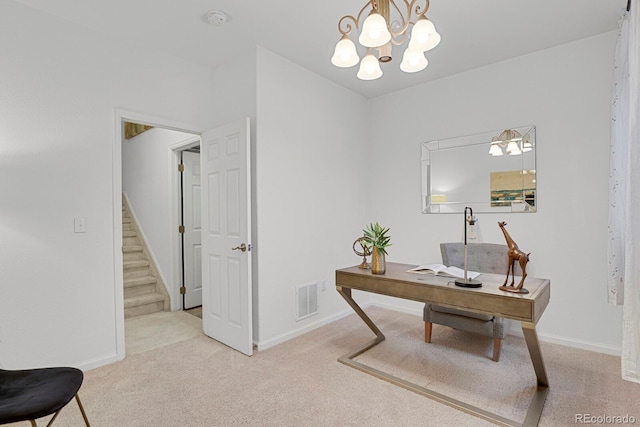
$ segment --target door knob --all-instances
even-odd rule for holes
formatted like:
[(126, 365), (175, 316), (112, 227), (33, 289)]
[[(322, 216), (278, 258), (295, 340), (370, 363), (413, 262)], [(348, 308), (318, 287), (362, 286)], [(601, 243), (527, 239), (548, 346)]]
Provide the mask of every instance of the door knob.
[(242, 245), (232, 248), (232, 250), (241, 250), (242, 252), (246, 252), (247, 248), (247, 245), (244, 243), (240, 244)]

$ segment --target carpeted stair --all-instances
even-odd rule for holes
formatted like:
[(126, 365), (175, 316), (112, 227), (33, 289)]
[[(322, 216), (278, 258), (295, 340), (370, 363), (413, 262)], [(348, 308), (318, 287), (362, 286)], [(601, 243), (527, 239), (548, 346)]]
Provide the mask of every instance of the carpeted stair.
[(123, 199), (122, 217), (123, 233), (123, 248), (124, 300), (125, 318), (129, 318), (161, 311), (169, 311), (169, 297), (162, 292), (164, 285), (159, 282), (157, 276), (154, 272), (154, 267), (144, 247), (142, 240), (138, 235), (137, 226), (132, 218), (125, 200)]

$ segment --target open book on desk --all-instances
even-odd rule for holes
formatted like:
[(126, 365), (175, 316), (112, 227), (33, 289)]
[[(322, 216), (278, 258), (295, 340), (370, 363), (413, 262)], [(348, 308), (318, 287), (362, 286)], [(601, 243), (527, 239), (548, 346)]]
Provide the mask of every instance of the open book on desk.
[[(407, 270), (407, 272), (419, 274), (431, 274), (451, 277), (464, 279), (464, 270), (454, 266), (450, 266), (448, 267), (442, 264), (430, 264), (426, 265), (421, 265), (417, 267)], [(467, 271), (467, 279), (474, 279), (480, 275), (481, 273), (473, 271)]]

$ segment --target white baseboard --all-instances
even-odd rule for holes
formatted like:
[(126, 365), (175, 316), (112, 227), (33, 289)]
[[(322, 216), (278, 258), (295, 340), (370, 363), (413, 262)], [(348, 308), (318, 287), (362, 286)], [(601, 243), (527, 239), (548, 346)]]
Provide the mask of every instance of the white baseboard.
[[(555, 344), (597, 352), (617, 356), (621, 356), (621, 348), (617, 347), (570, 338), (538, 332), (539, 341)], [(413, 310), (384, 303), (374, 302), (370, 305), (372, 305), (400, 312), (421, 316), (423, 315), (422, 310)], [(511, 327), (508, 333), (520, 337), (524, 337), (522, 331), (519, 327), (517, 322), (511, 321)]]
[[(322, 319), (281, 335), (262, 341), (254, 341), (254, 344), (259, 352), (302, 335), (306, 333), (355, 313), (351, 308), (347, 309)], [(370, 306), (374, 306), (401, 312), (418, 316), (422, 316), (422, 312), (419, 310), (413, 310), (377, 302), (364, 302), (359, 304), (361, 308), (365, 309)]]
[[(258, 351), (264, 350), (299, 336), (354, 313), (352, 309), (345, 310), (305, 326), (263, 341), (253, 341)], [(621, 348), (613, 346), (549, 334), (538, 332), (539, 341), (606, 354), (617, 356), (621, 356)], [(423, 314), (422, 309), (413, 309), (379, 301), (364, 302), (359, 305), (364, 309), (370, 306), (374, 306), (417, 316), (422, 318)], [(517, 322), (510, 320), (511, 326), (509, 329), (509, 333), (515, 336), (523, 337), (522, 331), (519, 327)]]
[(114, 353), (114, 354), (101, 357), (83, 362), (76, 366), (79, 370), (86, 371), (93, 369), (106, 365), (116, 363), (118, 360), (118, 355)]
[(369, 304), (374, 306), (391, 310), (404, 313), (418, 316), (423, 317), (423, 311), (420, 309), (408, 309), (410, 308), (396, 306), (392, 304), (383, 303), (383, 302), (376, 301)]
[[(345, 317), (352, 314), (355, 314), (353, 310), (349, 308), (325, 318), (320, 319), (316, 322), (310, 323), (302, 327), (269, 339), (261, 341), (253, 341), (258, 351), (262, 351), (302, 335), (313, 330), (321, 327)], [(364, 308), (370, 304), (362, 304), (361, 307)]]
[[(540, 341), (575, 348), (601, 353), (617, 356), (621, 356), (621, 348), (617, 347), (570, 338), (538, 332), (538, 337)], [(421, 316), (423, 315), (422, 310), (414, 310), (396, 306), (392, 304), (382, 303), (377, 301), (370, 304), (379, 307), (405, 313)], [(509, 333), (516, 336), (524, 337), (522, 331), (519, 327), (519, 323), (511, 320), (511, 328), (509, 329)]]
[[(258, 351), (264, 350), (271, 347), (299, 336), (325, 325), (354, 313), (350, 308), (305, 326), (264, 341), (254, 342)], [(541, 342), (544, 342), (601, 353), (617, 356), (621, 356), (621, 348), (617, 347), (549, 334), (539, 332), (538, 336)], [(369, 306), (374, 306), (422, 317), (422, 310), (418, 309), (411, 309), (382, 302), (376, 301), (359, 304), (363, 309)], [(516, 336), (523, 337), (521, 329), (516, 326), (517, 322), (510, 322), (512, 323), (509, 333)]]
[[(621, 355), (621, 347), (617, 347), (570, 338), (538, 332), (539, 341), (555, 344), (606, 354), (612, 355), (620, 357)], [(516, 336), (523, 337), (523, 334), (521, 329), (514, 325), (509, 329), (509, 333)]]

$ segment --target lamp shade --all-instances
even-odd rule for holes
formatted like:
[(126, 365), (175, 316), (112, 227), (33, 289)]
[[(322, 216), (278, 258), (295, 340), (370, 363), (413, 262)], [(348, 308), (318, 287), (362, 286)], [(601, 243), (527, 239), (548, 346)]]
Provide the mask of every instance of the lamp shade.
[(429, 21), (423, 14), (413, 26), (411, 34), (411, 39), (409, 44), (409, 48), (425, 52), (434, 48), (441, 42), (441, 36), (437, 32), (433, 23)]
[(347, 35), (344, 35), (341, 39), (336, 45), (335, 49), (334, 54), (331, 59), (332, 64), (338, 67), (351, 67), (355, 65), (359, 62), (359, 58), (356, 49), (355, 44), (349, 39)]
[(358, 40), (361, 45), (367, 47), (379, 47), (388, 43), (391, 39), (391, 34), (388, 29), (384, 17), (374, 10), (373, 10), (363, 23), (362, 31)]
[(423, 51), (413, 49), (409, 46), (405, 51), (403, 55), (403, 59), (400, 65), (401, 70), (408, 73), (418, 72), (426, 68), (429, 63), (424, 55)]
[(383, 74), (378, 60), (372, 52), (368, 52), (361, 62), (357, 77), (362, 80), (373, 80), (378, 78), (382, 76)]
[(506, 150), (507, 154), (512, 155), (520, 155), (521, 153), (520, 148), (518, 145), (518, 143), (512, 140), (508, 144)]
[(501, 156), (504, 154), (501, 148), (498, 144), (491, 144), (489, 152), (490, 155), (495, 156)]

